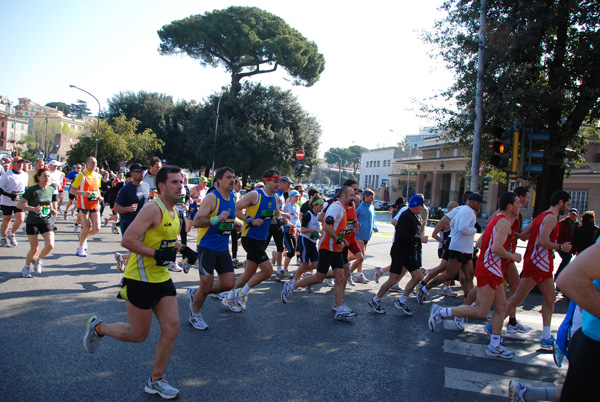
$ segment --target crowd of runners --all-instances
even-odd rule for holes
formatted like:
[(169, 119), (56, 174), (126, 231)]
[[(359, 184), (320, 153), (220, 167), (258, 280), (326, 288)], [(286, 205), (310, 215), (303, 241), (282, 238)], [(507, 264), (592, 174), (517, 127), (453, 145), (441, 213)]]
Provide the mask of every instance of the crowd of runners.
[[(274, 274), (282, 282), (281, 301), (288, 304), (295, 292), (323, 283), (334, 288), (334, 304), (326, 303), (335, 320), (352, 321), (358, 314), (344, 302), (345, 287), (369, 282), (362, 269), (369, 241), (376, 231), (373, 190), (360, 190), (357, 182), (348, 179), (330, 200), (314, 189), (306, 190), (274, 169), (265, 171), (258, 182), (244, 189), (234, 170), (226, 166), (214, 172), (214, 186), (203, 176), (194, 185), (180, 168), (165, 165), (155, 156), (147, 165), (131, 163), (126, 174), (100, 170), (93, 156), (64, 173), (60, 162), (38, 160), (31, 166), (21, 157), (14, 157), (0, 179), (0, 202), (2, 206), (1, 247), (17, 247), (15, 235), (23, 224), (30, 246), (20, 275), (25, 278), (42, 274), (43, 259), (53, 250), (57, 216), (73, 221), (73, 230), (78, 233), (78, 244), (73, 253), (87, 259), (88, 240), (106, 225), (122, 237), (121, 244), (128, 252), (115, 254), (116, 265), (123, 276), (119, 297), (127, 301), (128, 322), (107, 323), (94, 315), (87, 320), (83, 348), (93, 354), (104, 335), (127, 342), (142, 342), (148, 337), (153, 312), (161, 327), (152, 374), (146, 382), (145, 391), (170, 400), (180, 393), (163, 378), (180, 328), (175, 290), (170, 273), (199, 269), (199, 287), (187, 289), (190, 312), (187, 322), (199, 331), (209, 328), (201, 312), (208, 294), (220, 299), (223, 305), (236, 314), (248, 310), (251, 290)], [(427, 303), (431, 291), (443, 284), (442, 295), (459, 297), (450, 287), (454, 281), (459, 282), (465, 302), (456, 308), (432, 304), (426, 325), (434, 332), (444, 319), (452, 319), (459, 330), (464, 330), (469, 318), (485, 318), (493, 307), (490, 323), (484, 327), (491, 339), (485, 355), (509, 360), (516, 354), (504, 345), (501, 334), (507, 317), (506, 332), (518, 335), (532, 330), (517, 320), (516, 309), (536, 285), (543, 295), (541, 347), (553, 350), (558, 364), (568, 347), (558, 347), (550, 328), (556, 296), (553, 251), (558, 251), (564, 262), (557, 275), (568, 265), (571, 258), (591, 246), (599, 235), (593, 211), (585, 211), (579, 224), (578, 211), (570, 207), (570, 194), (558, 190), (552, 197), (550, 208), (523, 228), (520, 210), (529, 203), (529, 188), (519, 187), (498, 197), (498, 208), (482, 232), (476, 218), (485, 201), (479, 193), (466, 192), (460, 206), (457, 199), (448, 205), (449, 212), (438, 223), (431, 236), (439, 242), (440, 265), (427, 270), (422, 265), (422, 245), (430, 240), (425, 232), (429, 214), (422, 193), (396, 201), (392, 223), (395, 227), (389, 267), (376, 267), (373, 279), (378, 283), (387, 271), (390, 276), (367, 303), (376, 314), (385, 314), (384, 296), (393, 290), (401, 294), (392, 305), (411, 317), (410, 296), (419, 304)], [(510, 400), (527, 400), (537, 389), (511, 382)], [(187, 246), (187, 234), (193, 229), (197, 229), (196, 247)], [(524, 257), (516, 250), (517, 239), (528, 242)], [(238, 242), (246, 252), (245, 264), (237, 259)], [(565, 269), (560, 278), (570, 290), (573, 286), (566, 277), (569, 270)], [(407, 272), (411, 275), (403, 290), (398, 283)], [(272, 239), (276, 248), (269, 256), (267, 249)], [(289, 272), (293, 259), (299, 264), (295, 272)], [(516, 264), (523, 261), (523, 269), (519, 275)], [(563, 395), (572, 388), (566, 387), (557, 391)], [(236, 278), (234, 267), (244, 268)], [(38, 245), (40, 234), (45, 246)], [(578, 257), (571, 264), (577, 267)]]

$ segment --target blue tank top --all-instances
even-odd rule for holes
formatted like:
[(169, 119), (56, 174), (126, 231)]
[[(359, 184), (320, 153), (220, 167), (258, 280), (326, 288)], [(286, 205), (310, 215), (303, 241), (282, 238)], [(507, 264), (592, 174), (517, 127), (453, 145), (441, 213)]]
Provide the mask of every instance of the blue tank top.
[[(583, 309), (582, 320), (582, 329), (585, 335), (594, 340), (600, 342), (600, 319), (587, 311)], [(600, 278), (593, 282), (597, 289), (600, 291)]]
[(276, 195), (267, 196), (263, 189), (260, 188), (256, 190), (258, 200), (256, 204), (248, 206), (246, 210), (246, 216), (255, 219), (263, 219), (263, 224), (259, 226), (250, 225), (245, 222), (242, 231), (242, 237), (247, 237), (262, 241), (267, 240), (270, 225), (277, 207)]
[(229, 200), (225, 200), (218, 190), (212, 192), (216, 198), (215, 208), (208, 214), (208, 218), (219, 215), (224, 211), (229, 211), (229, 217), (225, 220), (216, 225), (210, 225), (209, 227), (199, 228), (198, 231), (198, 236), (197, 245), (216, 251), (228, 251), (229, 238), (234, 227), (235, 219), (235, 208), (234, 193), (230, 194)]

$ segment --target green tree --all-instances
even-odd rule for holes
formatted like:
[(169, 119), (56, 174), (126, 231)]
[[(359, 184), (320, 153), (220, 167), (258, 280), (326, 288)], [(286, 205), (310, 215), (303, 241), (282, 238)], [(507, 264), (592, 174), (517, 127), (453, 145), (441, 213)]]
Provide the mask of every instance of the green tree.
[(50, 102), (45, 105), (45, 106), (55, 108), (60, 111), (62, 111), (65, 116), (69, 115), (71, 114), (71, 110), (70, 106), (65, 103), (61, 102)]
[(282, 19), (268, 12), (255, 7), (241, 7), (233, 6), (226, 9), (207, 12), (203, 15), (194, 15), (181, 20), (174, 21), (157, 31), (161, 41), (159, 52), (164, 55), (185, 53), (192, 58), (200, 61), (201, 65), (215, 67), (222, 65), (231, 75), (231, 90), (236, 95), (241, 89), (240, 81), (246, 77), (275, 71), (280, 66), (292, 76), (296, 85), (312, 86), (319, 78), (324, 68), (324, 56), (318, 52), (318, 46), (313, 42), (309, 41), (300, 33), (291, 27)]
[[(582, 133), (600, 114), (600, 3), (578, 0), (540, 0), (524, 2), (513, 0), (488, 0), (488, 20), (484, 78), (484, 136), (482, 146), (482, 161), (489, 159), (491, 134), (494, 127), (511, 125), (514, 117), (520, 117), (524, 127), (550, 130), (550, 142), (545, 151), (543, 172), (535, 180), (536, 193), (535, 214), (549, 207), (551, 193), (561, 188), (565, 171), (566, 148), (570, 147), (578, 150), (585, 146), (585, 137)], [(448, 101), (455, 101), (459, 112), (448, 109), (424, 106), (423, 110), (430, 116), (451, 116), (440, 123), (448, 140), (456, 140), (470, 151), (475, 114), (474, 110), (480, 2), (464, 0), (447, 0), (442, 7), (448, 14), (435, 24), (435, 30), (425, 35), (425, 40), (436, 46), (438, 55), (456, 75), (456, 82), (440, 95)]]
[(295, 156), (297, 150), (305, 150), (304, 164), (313, 166), (317, 157), (321, 129), (315, 118), (304, 111), (291, 91), (284, 91), (277, 87), (266, 87), (262, 85), (246, 82), (237, 97), (227, 93), (222, 94), (220, 106), (219, 122), (215, 148), (215, 125), (217, 105), (219, 100), (219, 94), (212, 95), (198, 112), (190, 128), (195, 127), (188, 135), (185, 147), (180, 147), (181, 157), (191, 161), (192, 168), (199, 169), (210, 167), (214, 158), (216, 167), (227, 165), (235, 169), (237, 174), (259, 178), (263, 171), (272, 168), (276, 168), (286, 175), (292, 175), (296, 161)]
[(70, 104), (69, 106), (71, 110), (71, 114), (76, 118), (82, 120), (83, 116), (87, 116), (91, 115), (91, 112), (87, 105), (87, 102), (82, 100), (78, 99), (76, 103)]
[(75, 135), (74, 131), (66, 124), (55, 121), (51, 121), (46, 125), (46, 121), (35, 121), (32, 128), (31, 132), (26, 135), (24, 139), (28, 149), (38, 152), (43, 152), (47, 157), (54, 145), (55, 138), (57, 134)]
[(67, 163), (71, 165), (85, 160), (96, 153), (96, 138), (98, 149), (97, 158), (99, 166), (106, 167), (118, 171), (121, 161), (146, 162), (152, 156), (161, 151), (161, 145), (155, 134), (148, 129), (140, 133), (137, 127), (140, 122), (135, 119), (128, 120), (125, 116), (119, 116), (110, 124), (104, 120), (100, 120), (99, 131), (96, 123), (90, 125), (91, 136), (80, 136), (78, 143), (74, 145), (68, 153)]

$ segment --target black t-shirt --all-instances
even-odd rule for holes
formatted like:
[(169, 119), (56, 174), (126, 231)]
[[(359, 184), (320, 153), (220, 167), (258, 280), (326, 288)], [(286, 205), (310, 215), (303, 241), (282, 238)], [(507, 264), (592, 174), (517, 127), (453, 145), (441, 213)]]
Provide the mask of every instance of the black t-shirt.
[(138, 205), (136, 211), (119, 214), (123, 223), (131, 223), (135, 218), (137, 214), (148, 200), (150, 189), (146, 182), (142, 182), (137, 187), (131, 182), (123, 186), (121, 190), (119, 191), (115, 202), (123, 207), (127, 207), (137, 203)]
[(410, 209), (406, 209), (400, 216), (397, 221), (393, 246), (401, 253), (411, 253), (416, 250), (421, 241), (419, 236), (420, 226), (419, 218)]

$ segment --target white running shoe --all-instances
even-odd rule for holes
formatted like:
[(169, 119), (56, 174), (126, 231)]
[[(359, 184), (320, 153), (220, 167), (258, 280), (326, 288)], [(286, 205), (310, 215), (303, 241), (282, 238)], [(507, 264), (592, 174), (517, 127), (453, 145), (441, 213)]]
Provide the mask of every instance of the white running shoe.
[(375, 273), (374, 278), (376, 283), (378, 284), (379, 282), (380, 277), (384, 275), (384, 271), (382, 267), (376, 267), (375, 269)]
[(126, 264), (126, 262), (122, 254), (118, 253), (115, 253), (114, 257), (116, 262), (118, 271), (120, 272), (124, 272)]
[(336, 307), (336, 312), (334, 316), (334, 319), (340, 321), (348, 321), (353, 319), (356, 318), (357, 314), (346, 306), (344, 305), (343, 305), (337, 308)]
[(7, 235), (8, 242), (9, 242), (11, 246), (16, 247), (18, 244), (17, 239), (16, 241), (15, 235), (9, 232)]
[(85, 249), (86, 248), (79, 246), (81, 247), (77, 247), (76, 254), (77, 256), (82, 257), (87, 257), (87, 255)]
[(235, 295), (233, 300), (229, 300), (226, 296), (222, 299), (221, 303), (225, 306), (229, 308), (232, 312), (238, 313), (242, 312), (242, 309), (236, 304), (235, 299)]
[(182, 270), (182, 269), (177, 262), (170, 262), (168, 268), (169, 271), (176, 272), (181, 272)]
[(511, 359), (515, 356), (514, 352), (507, 349), (504, 346), (500, 345), (497, 347), (493, 347), (489, 344), (485, 351), (486, 356), (503, 358), (504, 359)]
[(330, 278), (326, 279), (325, 278), (324, 284), (330, 287), (334, 287), (334, 279)]
[(34, 265), (34, 270), (37, 274), (41, 274), (42, 272), (42, 264), (43, 260), (41, 259), (37, 259), (33, 261)]
[(441, 306), (437, 305), (438, 304), (434, 304), (431, 306), (430, 315), (428, 321), (428, 325), (430, 330), (433, 332), (435, 331), (436, 325), (440, 324), (443, 320), (443, 318), (441, 314)]
[(242, 311), (246, 311), (246, 307), (248, 294), (245, 294), (245, 295), (241, 293), (241, 289), (237, 288), (235, 292), (235, 300), (236, 304), (240, 307)]
[(156, 381), (152, 381), (150, 377), (147, 381), (145, 388), (145, 392), (149, 394), (158, 394), (164, 399), (173, 399), (177, 397), (179, 393), (179, 390), (167, 383), (167, 381), (163, 378)]
[(191, 313), (189, 318), (188, 321), (194, 328), (200, 330), (204, 330), (208, 329), (208, 325), (206, 323), (203, 319), (201, 312), (197, 314)]
[(509, 384), (508, 401), (511, 402), (525, 402), (524, 394), (527, 390), (526, 386), (516, 381), (511, 380)]
[(453, 317), (455, 325), (460, 331), (464, 331), (465, 330), (464, 321), (465, 323), (465, 318), (461, 317)]
[(24, 278), (32, 278), (32, 276), (30, 272), (30, 267), (28, 266), (24, 266), (21, 272), (21, 276)]
[(530, 332), (532, 329), (531, 327), (523, 325), (517, 321), (516, 325), (512, 325), (508, 324), (507, 328), (507, 332), (511, 334), (521, 333), (521, 334)]
[(445, 296), (454, 297), (458, 297), (458, 294), (455, 292), (449, 287), (444, 287), (442, 291), (442, 294)]

